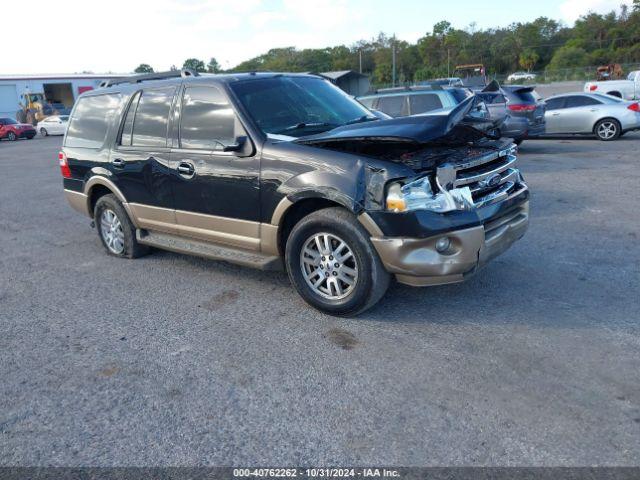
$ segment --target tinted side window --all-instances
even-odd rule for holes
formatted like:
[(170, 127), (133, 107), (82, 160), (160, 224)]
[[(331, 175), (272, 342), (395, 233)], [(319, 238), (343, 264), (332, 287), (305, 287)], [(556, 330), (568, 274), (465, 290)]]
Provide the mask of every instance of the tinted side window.
[(190, 87), (186, 88), (183, 96), (180, 131), (180, 143), (182, 148), (195, 149), (220, 150), (226, 145), (233, 144), (235, 137), (235, 114), (223, 93), (217, 87), (211, 86), (205, 87)]
[(132, 146), (132, 135), (133, 127), (136, 111), (140, 97), (141, 92), (136, 92), (132, 98), (127, 113), (122, 131), (120, 142), (119, 141), (120, 145), (128, 146)]
[(167, 141), (167, 134), (168, 120), (175, 89), (150, 90), (143, 91), (135, 114), (132, 135), (132, 146), (140, 146), (166, 147)]
[(437, 94), (423, 94), (419, 95), (415, 95), (409, 96), (410, 108), (411, 115), (423, 113), (434, 110), (442, 108), (443, 104)]
[(396, 117), (406, 115), (406, 109), (405, 104), (406, 96), (389, 96), (387, 97), (380, 97), (378, 103), (377, 109), (378, 109), (391, 116)]
[(566, 108), (570, 108), (577, 107), (593, 105), (598, 105), (601, 103), (595, 99), (589, 97), (583, 96), (573, 96), (567, 98)]
[(566, 99), (562, 98), (554, 98), (546, 101), (546, 109), (547, 111), (551, 110), (555, 110), (563, 108), (564, 100)]
[(65, 146), (80, 148), (101, 148), (105, 141), (110, 120), (118, 113), (120, 105), (120, 94), (107, 94), (80, 98), (77, 103), (75, 110), (68, 127), (65, 143)]

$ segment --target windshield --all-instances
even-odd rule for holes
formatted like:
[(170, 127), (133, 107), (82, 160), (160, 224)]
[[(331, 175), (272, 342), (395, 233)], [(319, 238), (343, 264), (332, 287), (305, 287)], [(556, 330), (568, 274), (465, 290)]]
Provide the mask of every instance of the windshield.
[(18, 122), (10, 118), (3, 118), (1, 119), (0, 119), (4, 125), (13, 125), (18, 124)]
[(267, 134), (284, 134), (297, 137), (323, 132), (345, 124), (378, 119), (372, 113), (344, 92), (322, 78), (277, 76), (277, 77), (248, 80), (232, 84), (231, 87), (260, 129)]

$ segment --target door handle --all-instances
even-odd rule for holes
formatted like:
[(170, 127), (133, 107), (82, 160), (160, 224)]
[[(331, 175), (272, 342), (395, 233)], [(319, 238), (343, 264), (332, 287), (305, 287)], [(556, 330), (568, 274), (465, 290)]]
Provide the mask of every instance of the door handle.
[(195, 167), (191, 163), (184, 161), (183, 161), (178, 164), (177, 170), (179, 174), (180, 175), (185, 178), (193, 178), (195, 175)]
[(111, 162), (114, 167), (119, 168), (124, 168), (125, 164), (125, 162), (124, 160), (119, 158), (116, 158), (111, 161)]

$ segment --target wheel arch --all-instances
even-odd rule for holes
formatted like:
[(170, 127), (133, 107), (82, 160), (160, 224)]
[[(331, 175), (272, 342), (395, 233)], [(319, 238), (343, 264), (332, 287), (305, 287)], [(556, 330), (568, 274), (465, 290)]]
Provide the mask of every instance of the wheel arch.
[(291, 231), (296, 224), (304, 217), (314, 212), (325, 208), (338, 207), (344, 208), (353, 213), (352, 209), (335, 199), (330, 199), (325, 196), (319, 195), (314, 196), (306, 196), (296, 199), (290, 199), (286, 197), (282, 200), (274, 212), (272, 219), (272, 225), (277, 225), (277, 247), (279, 256), (284, 254), (286, 242)]
[(131, 211), (128, 203), (120, 190), (112, 181), (105, 177), (101, 176), (93, 176), (85, 183), (84, 192), (87, 197), (87, 209), (92, 219), (93, 216), (95, 205), (99, 198), (108, 194), (113, 194), (121, 202), (133, 224), (137, 227), (134, 216)]

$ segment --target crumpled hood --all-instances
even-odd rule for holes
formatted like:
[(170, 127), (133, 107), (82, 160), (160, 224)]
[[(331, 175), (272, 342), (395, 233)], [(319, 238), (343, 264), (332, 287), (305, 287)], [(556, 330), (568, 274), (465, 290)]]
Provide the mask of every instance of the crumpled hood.
[(497, 126), (496, 122), (489, 119), (472, 117), (468, 114), (482, 101), (473, 96), (464, 100), (447, 114), (435, 115), (418, 115), (366, 122), (339, 127), (320, 134), (298, 138), (295, 142), (310, 145), (321, 143), (337, 142), (358, 140), (369, 141), (385, 141), (419, 143), (426, 143), (455, 133), (455, 129), (460, 127), (464, 130), (472, 129), (483, 135)]

